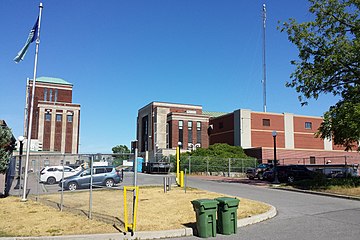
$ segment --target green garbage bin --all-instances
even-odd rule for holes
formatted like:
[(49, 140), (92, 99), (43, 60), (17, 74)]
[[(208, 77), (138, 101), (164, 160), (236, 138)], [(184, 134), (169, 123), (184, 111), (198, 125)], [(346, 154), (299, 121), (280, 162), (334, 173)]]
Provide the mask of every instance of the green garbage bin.
[(214, 199), (218, 202), (218, 214), (217, 227), (218, 233), (224, 234), (225, 235), (236, 234), (237, 232), (237, 211), (240, 200), (236, 198), (222, 197)]
[(193, 204), (194, 211), (196, 212), (196, 221), (197, 235), (200, 237), (204, 238), (211, 237), (215, 237), (217, 229), (216, 228), (216, 215), (217, 211), (218, 201), (211, 199), (197, 199), (199, 200), (194, 200), (190, 202)]

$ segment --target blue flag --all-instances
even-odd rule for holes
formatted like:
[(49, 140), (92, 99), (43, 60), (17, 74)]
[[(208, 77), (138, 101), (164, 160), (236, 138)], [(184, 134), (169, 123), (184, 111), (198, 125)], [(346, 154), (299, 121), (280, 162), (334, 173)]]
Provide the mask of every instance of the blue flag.
[(28, 38), (23, 48), (19, 51), (17, 55), (14, 59), (15, 62), (17, 63), (24, 59), (25, 56), (30, 44), (35, 41), (37, 37), (38, 27), (39, 18), (37, 18), (37, 20), (34, 26), (31, 30), (29, 34)]

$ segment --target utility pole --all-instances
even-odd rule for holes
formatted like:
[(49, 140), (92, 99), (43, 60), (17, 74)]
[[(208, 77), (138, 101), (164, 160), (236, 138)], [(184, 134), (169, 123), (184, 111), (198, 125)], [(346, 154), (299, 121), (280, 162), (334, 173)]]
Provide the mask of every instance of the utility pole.
[(266, 100), (266, 6), (267, 5), (263, 4), (263, 15), (262, 13), (263, 21), (263, 78), (262, 82), (263, 86), (263, 111), (265, 112), (267, 111)]

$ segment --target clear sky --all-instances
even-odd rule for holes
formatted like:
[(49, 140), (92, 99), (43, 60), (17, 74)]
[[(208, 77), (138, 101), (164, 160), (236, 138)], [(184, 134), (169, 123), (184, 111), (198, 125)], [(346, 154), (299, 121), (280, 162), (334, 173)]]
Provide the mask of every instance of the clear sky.
[[(289, 62), (297, 57), (297, 49), (288, 40), (286, 34), (277, 30), (278, 21), (285, 21), (291, 17), (303, 22), (312, 18), (308, 11), (308, 0), (123, 0), (81, 0), (63, 1), (43, 0), (43, 18), (41, 24), (41, 39), (38, 64), (38, 77), (43, 76), (62, 78), (73, 84), (73, 102), (81, 104), (80, 145), (80, 153), (110, 153), (112, 147), (119, 144), (130, 145), (130, 141), (136, 138), (136, 118), (138, 109), (154, 101), (202, 105), (204, 110), (212, 111), (231, 112), (237, 109), (250, 109), (254, 111), (263, 111), (262, 84), (262, 4), (266, 2), (267, 8), (266, 48), (267, 78), (267, 111), (280, 113), (288, 112), (300, 115), (321, 116), (336, 100), (331, 96), (321, 96), (318, 101), (310, 101), (309, 106), (301, 107), (294, 89), (284, 86), (294, 68)], [(0, 1), (0, 20), (2, 27), (0, 42), (0, 119), (4, 119), (12, 129), (15, 137), (23, 134), (23, 126), (26, 79), (33, 76), (35, 44), (31, 45), (24, 61), (17, 64), (12, 60), (24, 44), (39, 12), (39, 1), (27, 0)]]

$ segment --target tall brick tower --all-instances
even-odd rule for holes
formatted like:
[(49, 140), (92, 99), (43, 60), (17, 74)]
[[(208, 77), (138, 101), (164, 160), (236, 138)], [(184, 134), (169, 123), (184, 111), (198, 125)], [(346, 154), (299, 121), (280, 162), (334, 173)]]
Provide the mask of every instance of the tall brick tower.
[[(31, 144), (30, 149), (33, 151), (44, 151), (66, 153), (77, 154), (79, 149), (80, 104), (76, 104), (72, 103), (72, 91), (73, 85), (65, 80), (59, 78), (43, 77), (36, 78), (33, 114)], [(26, 101), (24, 123), (24, 136), (27, 136), (28, 130), (27, 128), (29, 119), (28, 109), (30, 109), (31, 99), (32, 80), (27, 80), (26, 97)]]

